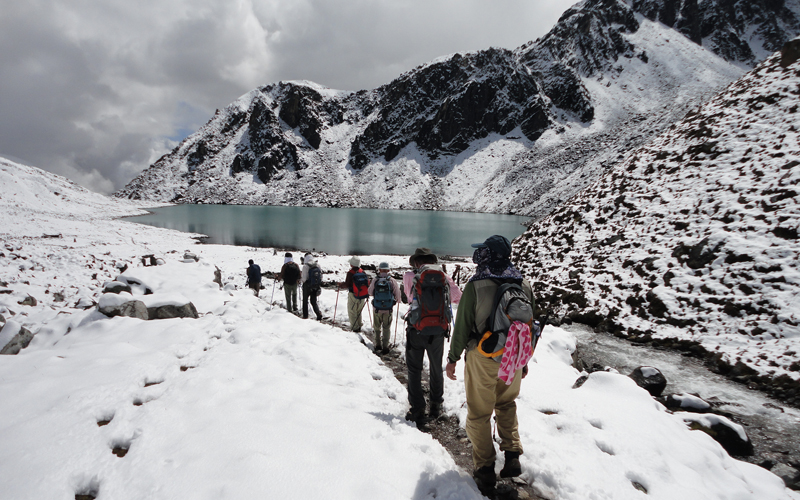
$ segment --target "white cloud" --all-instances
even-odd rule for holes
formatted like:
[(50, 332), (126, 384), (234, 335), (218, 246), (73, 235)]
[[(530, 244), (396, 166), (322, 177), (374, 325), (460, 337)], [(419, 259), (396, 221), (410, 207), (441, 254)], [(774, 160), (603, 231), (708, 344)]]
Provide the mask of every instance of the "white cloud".
[(197, 128), (215, 112), (254, 87), (279, 80), (306, 79), (334, 88), (357, 90), (387, 83), (404, 71), (442, 55), (497, 46), (513, 48), (544, 34), (573, 0), (379, 0), (142, 0), (138, 1), (44, 0), (4, 4), (0, 27), (0, 154), (20, 158), (25, 162), (72, 178), (91, 189), (108, 192), (118, 189), (175, 143), (166, 138), (178, 139)]

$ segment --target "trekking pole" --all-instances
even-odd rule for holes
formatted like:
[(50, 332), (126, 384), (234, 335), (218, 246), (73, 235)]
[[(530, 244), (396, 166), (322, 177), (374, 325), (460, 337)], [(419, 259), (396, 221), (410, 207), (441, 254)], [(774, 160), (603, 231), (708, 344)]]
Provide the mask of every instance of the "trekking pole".
[(371, 326), (375, 326), (374, 325), (372, 318), (371, 311), (369, 305), (369, 300), (365, 298), (366, 302), (365, 306), (368, 310), (368, 314), (370, 319), (370, 322)]
[(333, 327), (335, 327), (335, 321), (336, 313), (338, 305), (338, 300), (340, 289), (337, 283), (337, 291), (335, 305), (334, 309), (333, 322)]
[(392, 344), (396, 345), (396, 339), (397, 331), (399, 323), (399, 317), (400, 305), (398, 302), (397, 307), (397, 311), (395, 328), (393, 340)]
[(270, 303), (271, 308), (274, 302), (274, 294), (276, 281), (277, 280), (273, 279), (273, 286)]

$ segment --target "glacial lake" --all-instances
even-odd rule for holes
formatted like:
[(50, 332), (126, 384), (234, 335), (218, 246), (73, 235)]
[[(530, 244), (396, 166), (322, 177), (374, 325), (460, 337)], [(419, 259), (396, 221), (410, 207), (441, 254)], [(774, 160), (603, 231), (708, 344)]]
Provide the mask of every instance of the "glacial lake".
[(265, 206), (231, 205), (177, 205), (168, 207), (147, 209), (150, 214), (125, 218), (130, 221), (153, 226), (206, 235), (208, 243), (299, 250), (312, 250), (338, 255), (409, 255), (418, 247), (427, 247), (439, 255), (470, 256), (474, 250), (469, 246), (494, 234), (504, 235), (510, 240), (522, 234), (528, 217), (491, 214), (462, 212)]

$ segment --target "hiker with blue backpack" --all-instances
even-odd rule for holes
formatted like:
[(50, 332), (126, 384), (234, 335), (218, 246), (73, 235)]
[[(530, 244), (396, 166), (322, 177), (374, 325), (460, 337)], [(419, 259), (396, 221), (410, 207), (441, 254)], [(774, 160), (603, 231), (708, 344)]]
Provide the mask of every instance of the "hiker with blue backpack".
[(304, 262), (301, 274), (303, 305), (303, 318), (308, 319), (308, 311), (309, 299), (318, 321), (323, 318), (317, 303), (317, 297), (321, 294), (322, 276), (322, 272), (315, 258), (310, 254), (306, 254), (302, 261)]
[(521, 474), (520, 456), (523, 451), (519, 435), (515, 401), (520, 391), (521, 381), (527, 374), (527, 363), (531, 359), (540, 330), (539, 323), (533, 320), (534, 299), (531, 285), (511, 263), (511, 244), (504, 236), (495, 235), (478, 244), (474, 244), (473, 262), (477, 265), (475, 273), (465, 287), (458, 309), (448, 356), (447, 377), (456, 381), (455, 369), (463, 351), (466, 350), (464, 378), (467, 404), (466, 433), (472, 444), (472, 456), (475, 469), (473, 475), (482, 493), (493, 490), (496, 483), (495, 463), (496, 453), (493, 438), (491, 417), (494, 412), (501, 450), (506, 457), (500, 477), (515, 477)]
[(374, 314), (373, 319), (374, 341), (374, 352), (385, 355), (391, 351), (389, 343), (392, 319), (394, 308), (401, 300), (400, 287), (390, 274), (390, 265), (386, 262), (381, 262), (378, 267), (378, 275), (371, 282), (368, 289), (369, 295), (373, 297)]
[(351, 268), (347, 271), (344, 283), (339, 287), (348, 290), (348, 298), (347, 307), (349, 323), (352, 331), (356, 332), (360, 332), (362, 325), (362, 312), (369, 296), (369, 278), (360, 266), (360, 259), (354, 255), (349, 261)]

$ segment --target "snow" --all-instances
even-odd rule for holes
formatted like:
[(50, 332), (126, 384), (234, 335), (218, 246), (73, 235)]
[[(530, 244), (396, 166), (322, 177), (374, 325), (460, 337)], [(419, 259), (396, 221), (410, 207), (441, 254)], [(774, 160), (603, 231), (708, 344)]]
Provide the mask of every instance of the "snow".
[[(8, 321), (2, 336), (24, 326), (36, 334), (30, 346), (15, 356), (0, 356), (0, 458), (2, 498), (72, 498), (77, 494), (92, 494), (99, 499), (246, 498), (328, 498), (367, 499), (482, 498), (468, 472), (459, 469), (442, 445), (403, 420), (408, 407), (405, 389), (358, 334), (297, 317), (269, 304), (272, 294), (280, 304), (284, 297), (267, 278), (259, 299), (243, 286), (246, 263), (251, 257), (265, 270), (279, 270), (284, 254), (267, 249), (196, 244), (190, 235), (120, 221), (111, 216), (137, 212), (141, 207), (85, 192), (37, 169), (2, 161), (2, 174), (13, 183), (0, 183), (0, 236), (3, 240), (0, 277), (14, 293), (0, 295), (0, 311)], [(705, 433), (688, 429), (681, 415), (672, 415), (627, 377), (615, 373), (596, 372), (578, 390), (571, 387), (580, 374), (570, 365), (576, 337), (559, 328), (547, 326), (518, 399), (523, 475), (545, 499), (644, 498), (633, 482), (645, 488), (653, 499), (799, 499), (778, 477), (762, 468), (733, 459)], [(122, 317), (108, 318), (93, 309), (78, 309), (75, 304), (121, 300), (101, 291), (103, 283), (114, 279), (122, 262), (130, 265), (123, 276), (152, 288), (153, 295), (133, 294), (137, 300), (168, 302), (193, 301), (201, 317), (145, 321)], [(458, 381), (445, 380), (445, 410), (463, 423), (466, 413), (462, 363), (457, 365)], [(319, 300), (325, 316), (346, 317), (346, 300), (325, 288)], [(319, 256), (326, 280), (343, 279), (348, 256)], [(54, 185), (68, 200), (54, 210), (45, 209), (39, 199), (53, 196)], [(406, 264), (405, 256), (362, 256), (364, 263), (386, 261), (396, 268)], [(143, 267), (138, 257), (152, 253), (166, 261), (164, 265)], [(28, 293), (40, 299), (37, 307), (17, 304)], [(216, 268), (222, 271), (224, 288), (212, 282)], [(182, 259), (187, 248), (200, 257), (198, 262)], [(56, 227), (62, 238), (42, 238)]]

